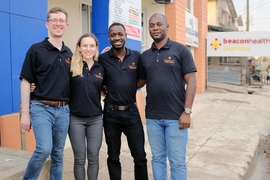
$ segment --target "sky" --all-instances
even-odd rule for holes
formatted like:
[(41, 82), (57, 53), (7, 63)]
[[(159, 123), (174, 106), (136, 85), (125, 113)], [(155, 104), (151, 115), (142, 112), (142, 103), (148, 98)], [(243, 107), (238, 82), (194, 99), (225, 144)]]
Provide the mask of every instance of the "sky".
[[(270, 31), (270, 0), (249, 0), (250, 23), (249, 30), (250, 31)], [(239, 31), (246, 30), (246, 25), (245, 21), (246, 13), (246, 6), (247, 0), (233, 0), (234, 5), (237, 15), (242, 15), (243, 23), (243, 27), (239, 27)]]

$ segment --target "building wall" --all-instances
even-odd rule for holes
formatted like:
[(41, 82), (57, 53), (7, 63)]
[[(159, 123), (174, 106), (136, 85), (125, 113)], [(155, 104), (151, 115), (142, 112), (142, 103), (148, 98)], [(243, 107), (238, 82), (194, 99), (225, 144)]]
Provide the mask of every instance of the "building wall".
[(217, 16), (217, 20), (216, 25), (219, 26), (229, 28), (234, 28), (234, 24), (232, 23), (233, 19), (232, 21), (232, 16), (229, 8), (228, 5), (227, 1), (221, 0), (217, 0), (217, 10), (216, 8)]
[(194, 3), (194, 14), (198, 19), (199, 44), (199, 48), (195, 48), (194, 55), (195, 62), (198, 70), (196, 74), (197, 82), (197, 93), (204, 93), (206, 89), (207, 83), (207, 66), (206, 47), (206, 43), (208, 27), (207, 12), (208, 6), (207, 1), (201, 0), (196, 0)]
[(223, 0), (208, 0), (208, 24), (211, 25), (224, 27), (229, 28), (235, 28), (236, 25), (233, 19), (231, 12), (227, 3), (227, 1)]
[(211, 25), (217, 25), (217, 1), (215, 0), (208, 0), (208, 12), (207, 10), (208, 16), (208, 24)]
[(168, 20), (169, 28), (168, 34), (169, 38), (180, 43), (185, 44), (186, 40), (185, 33), (186, 35), (186, 28), (185, 23), (186, 25), (185, 18), (185, 1), (181, 0), (175, 0), (174, 3), (175, 4), (171, 4), (165, 5), (165, 14)]
[(12, 113), (15, 112), (19, 112), (20, 96), (20, 82), (19, 77), (21, 69), (27, 50), (32, 44), (43, 40), (47, 35), (47, 31), (45, 27), (47, 7), (47, 0), (40, 0), (38, 4), (33, 0), (28, 0), (27, 2), (19, 0), (2, 0), (0, 3), (0, 20), (1, 24), (0, 33), (2, 35), (0, 39), (0, 52), (2, 56), (2, 60), (0, 62), (2, 68), (0, 72), (0, 85), (1, 83), (0, 93), (0, 146), (9, 147), (19, 149), (21, 148), (21, 143), (19, 113)]
[(46, 19), (47, 5), (47, 1), (41, 0), (37, 4), (35, 0), (28, 0), (26, 4), (25, 1), (17, 0), (2, 0), (0, 3), (0, 21), (2, 25), (0, 29), (0, 33), (2, 36), (0, 39), (0, 52), (2, 56), (2, 60), (0, 62), (2, 69), (0, 73), (1, 78), (0, 81), (1, 86), (0, 91), (0, 115), (8, 114), (19, 111), (20, 97), (20, 82), (19, 77), (21, 69), (22, 64), (26, 53), (31, 44), (42, 40), (47, 34), (45, 26)]
[(13, 110), (12, 101), (12, 74), (11, 69), (12, 65), (10, 60), (11, 56), (10, 41), (10, 33), (9, 28), (10, 20), (9, 7), (5, 7), (3, 6), (4, 4), (0, 2), (0, 19), (2, 26), (1, 24), (0, 32), (2, 37), (0, 39), (0, 53), (2, 57), (2, 60), (0, 61), (0, 65), (2, 68), (0, 72), (0, 81), (1, 85), (0, 92), (0, 102), (5, 102), (5, 106), (1, 107), (0, 110), (0, 115), (4, 114), (5, 112), (10, 114)]
[[(207, 71), (206, 52), (205, 46), (207, 35), (207, 1), (201, 0), (195, 0), (194, 3), (194, 15), (197, 19), (198, 17), (199, 47), (194, 49), (194, 60), (198, 70), (196, 74), (197, 82), (197, 89), (196, 93), (204, 93), (206, 89), (206, 81), (207, 83), (206, 75)], [(169, 30), (168, 35), (171, 39), (181, 43), (185, 45), (186, 39), (185, 34), (186, 32), (185, 11), (185, 2), (181, 0), (175, 0), (173, 4), (165, 5), (165, 14), (168, 19), (169, 26)]]

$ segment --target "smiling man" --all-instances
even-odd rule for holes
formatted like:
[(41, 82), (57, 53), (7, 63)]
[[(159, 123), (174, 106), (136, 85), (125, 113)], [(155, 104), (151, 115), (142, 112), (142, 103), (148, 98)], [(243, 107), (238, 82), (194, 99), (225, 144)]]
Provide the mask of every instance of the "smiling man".
[(105, 103), (104, 108), (104, 129), (106, 141), (108, 149), (108, 154), (107, 163), (109, 174), (111, 180), (121, 180), (121, 165), (119, 159), (121, 144), (121, 134), (123, 133), (126, 135), (131, 154), (134, 160), (134, 171), (135, 180), (148, 180), (146, 155), (144, 147), (145, 141), (143, 128), (142, 124), (136, 103), (137, 82), (138, 72), (141, 67), (141, 56), (139, 52), (126, 48), (125, 44), (127, 36), (125, 28), (121, 23), (114, 23), (109, 27), (108, 38), (112, 47), (109, 51), (100, 55), (99, 58), (99, 62), (105, 67), (105, 76), (104, 81), (107, 88), (108, 92), (104, 100)]
[[(68, 104), (70, 95), (69, 85), (70, 75), (70, 64), (72, 53), (70, 49), (64, 45), (62, 39), (65, 31), (68, 27), (67, 20), (68, 16), (65, 10), (59, 7), (54, 7), (47, 14), (47, 19), (46, 26), (49, 32), (49, 36), (42, 41), (31, 46), (26, 54), (26, 55), (20, 76), (21, 82), (21, 99), (22, 107), (21, 126), (24, 130), (29, 131), (32, 125), (36, 142), (36, 148), (29, 162), (23, 180), (37, 179), (44, 164), (49, 155), (51, 159), (50, 176), (50, 180), (57, 180), (62, 179), (63, 165), (63, 152), (70, 120), (69, 115), (69, 108)], [(30, 83), (35, 83), (35, 91), (30, 94)]]
[(154, 41), (151, 47), (142, 54), (142, 63), (145, 70), (140, 76), (140, 82), (147, 81), (146, 87), (147, 91), (146, 104), (146, 119), (148, 138), (152, 154), (152, 167), (154, 180), (167, 180), (167, 159), (169, 160), (171, 180), (187, 180), (186, 165), (186, 148), (188, 137), (188, 129), (190, 126), (191, 110), (196, 90), (196, 78), (195, 74), (197, 70), (190, 50), (184, 45), (169, 39), (168, 34), (168, 30), (169, 26), (167, 22), (167, 18), (163, 15), (158, 13), (151, 16), (149, 20), (149, 33), (153, 40)]

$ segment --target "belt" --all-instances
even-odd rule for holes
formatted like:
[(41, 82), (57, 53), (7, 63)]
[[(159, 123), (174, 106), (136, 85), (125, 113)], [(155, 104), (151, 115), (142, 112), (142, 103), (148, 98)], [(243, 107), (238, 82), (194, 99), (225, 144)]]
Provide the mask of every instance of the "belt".
[(105, 106), (106, 107), (107, 107), (118, 110), (125, 110), (137, 107), (136, 103), (128, 105), (122, 106), (110, 104), (106, 103)]
[(56, 107), (64, 106), (68, 104), (70, 102), (68, 101), (56, 101), (46, 100), (42, 100), (34, 99), (34, 98), (31, 100), (36, 100), (44, 104)]

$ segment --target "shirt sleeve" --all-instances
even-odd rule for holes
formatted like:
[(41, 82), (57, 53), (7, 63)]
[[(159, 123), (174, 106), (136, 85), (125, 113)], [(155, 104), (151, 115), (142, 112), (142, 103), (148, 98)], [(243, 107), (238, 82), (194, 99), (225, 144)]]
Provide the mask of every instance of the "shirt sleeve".
[(138, 70), (137, 68), (138, 72), (138, 79), (147, 79), (145, 68), (143, 65), (143, 55), (141, 55), (139, 56), (138, 65)]
[(197, 68), (196, 68), (194, 60), (192, 55), (189, 49), (188, 48), (184, 48), (184, 50), (182, 51), (180, 55), (182, 64), (183, 72), (182, 70), (183, 76), (184, 76), (189, 73), (196, 72), (197, 72)]
[(30, 83), (34, 82), (34, 73), (35, 75), (34, 67), (35, 63), (36, 55), (33, 49), (33, 47), (30, 47), (26, 54), (25, 58), (21, 71), (20, 76), (20, 80), (25, 79)]

